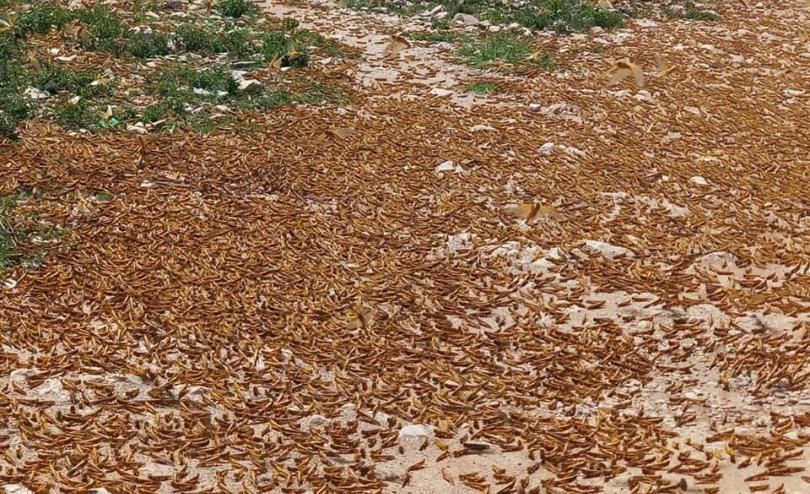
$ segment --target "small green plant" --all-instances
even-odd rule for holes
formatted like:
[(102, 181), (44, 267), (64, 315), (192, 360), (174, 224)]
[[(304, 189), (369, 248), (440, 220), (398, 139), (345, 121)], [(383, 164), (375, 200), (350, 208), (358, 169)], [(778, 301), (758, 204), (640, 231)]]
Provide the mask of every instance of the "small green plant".
[(680, 19), (698, 21), (716, 21), (720, 19), (719, 15), (711, 11), (700, 9), (693, 1), (689, 0), (681, 6), (669, 7), (666, 9), (666, 13), (669, 18), (676, 19)]
[(409, 37), (414, 40), (418, 41), (439, 42), (445, 42), (452, 43), (458, 41), (458, 35), (451, 31), (437, 31), (439, 32), (425, 33), (419, 33), (411, 34)]
[(165, 55), (169, 53), (169, 37), (164, 33), (157, 31), (146, 32), (141, 30), (137, 32), (133, 31), (127, 36), (126, 51), (131, 55), (137, 58), (151, 58)]
[(258, 12), (258, 6), (254, 3), (248, 0), (220, 0), (216, 5), (216, 10), (220, 12), (224, 16), (232, 18), (239, 18), (243, 16), (254, 14)]
[(47, 249), (43, 244), (51, 244), (62, 239), (66, 235), (66, 230), (58, 226), (43, 221), (41, 215), (37, 212), (24, 213), (19, 211), (20, 206), (41, 196), (41, 194), (29, 187), (23, 187), (10, 194), (0, 195), (0, 273), (9, 268), (17, 266), (34, 266), (40, 264)]
[(463, 88), (467, 92), (483, 95), (498, 94), (503, 93), (504, 89), (498, 83), (489, 81), (483, 81), (468, 84)]
[(263, 57), (267, 61), (273, 61), (278, 60), (282, 67), (302, 68), (307, 66), (309, 61), (308, 47), (304, 46), (298, 41), (283, 32), (272, 32), (265, 35), (262, 50)]
[(81, 22), (86, 25), (92, 40), (92, 48), (113, 53), (119, 53), (122, 49), (120, 38), (124, 35), (125, 29), (122, 23), (108, 6), (99, 4), (91, 9), (83, 10), (78, 13), (78, 17)]
[(93, 129), (96, 125), (98, 121), (98, 117), (97, 113), (91, 104), (86, 99), (80, 99), (76, 104), (69, 101), (55, 106), (52, 111), (54, 120), (62, 127), (75, 130), (82, 129)]
[(18, 35), (22, 37), (32, 34), (47, 34), (53, 27), (61, 28), (72, 20), (73, 16), (72, 12), (60, 6), (48, 3), (34, 4), (30, 9), (20, 14), (16, 22), (16, 31)]
[(466, 59), (467, 63), (477, 68), (485, 68), (497, 63), (503, 63), (513, 65), (523, 62), (531, 56), (532, 52), (530, 45), (526, 41), (513, 34), (505, 33), (478, 40), (470, 41), (457, 51), (457, 55)]
[(93, 192), (93, 197), (97, 200), (101, 202), (109, 202), (113, 200), (114, 199), (114, 195), (108, 192), (100, 190)]

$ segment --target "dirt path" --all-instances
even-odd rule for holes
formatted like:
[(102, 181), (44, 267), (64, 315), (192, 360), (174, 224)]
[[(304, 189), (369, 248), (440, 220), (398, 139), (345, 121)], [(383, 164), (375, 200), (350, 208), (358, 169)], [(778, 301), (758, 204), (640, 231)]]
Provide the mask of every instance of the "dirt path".
[[(719, 23), (632, 21), (622, 30), (567, 37), (540, 35), (559, 67), (529, 78), (477, 71), (459, 64), (450, 46), (417, 43), (394, 58), (383, 53), (390, 36), (421, 21), (322, 7), (266, 6), (363, 51), (352, 71), (357, 91), (353, 104), (338, 108), (295, 107), (262, 116), (262, 133), (147, 136), (145, 152), (135, 135), (65, 136), (58, 129), (32, 125), (19, 142), (1, 150), (3, 181), (42, 188), (59, 182), (84, 199), (58, 213), (76, 234), (77, 248), (53, 254), (42, 268), (9, 270), (0, 290), (0, 446), (0, 480), (9, 492), (46, 492), (56, 484), (66, 492), (307, 492), (496, 493), (762, 492), (807, 493), (810, 459), (810, 145), (810, 15), (799, 3), (771, 1), (725, 9)], [(646, 85), (609, 87), (602, 75), (614, 61), (627, 58), (645, 68)], [(500, 79), (507, 93), (486, 98), (469, 96), (459, 86), (483, 78)], [(115, 200), (101, 203), (88, 194), (96, 189), (111, 191)]]

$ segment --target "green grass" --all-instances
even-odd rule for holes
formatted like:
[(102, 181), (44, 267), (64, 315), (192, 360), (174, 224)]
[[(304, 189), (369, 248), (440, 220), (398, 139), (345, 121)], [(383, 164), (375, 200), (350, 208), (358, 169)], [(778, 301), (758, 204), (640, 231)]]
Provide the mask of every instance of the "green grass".
[(259, 10), (256, 4), (248, 0), (219, 0), (215, 6), (216, 10), (224, 16), (232, 18), (239, 18), (244, 16), (256, 14)]
[[(299, 78), (287, 71), (279, 82), (251, 94), (240, 91), (227, 64), (216, 64), (208, 57), (225, 53), (242, 68), (274, 61), (285, 67), (299, 68), (307, 66), (313, 51), (328, 56), (346, 56), (339, 44), (317, 33), (299, 28), (295, 20), (257, 24), (250, 20), (236, 28), (236, 18), (255, 14), (257, 5), (250, 1), (224, 0), (215, 4), (217, 12), (232, 19), (212, 18), (191, 20), (168, 33), (147, 11), (161, 13), (162, 3), (149, 0), (123, 12), (99, 3), (91, 8), (69, 11), (45, 2), (23, 7), (23, 0), (5, 0), (6, 4), (25, 13), (12, 29), (0, 32), (0, 137), (16, 138), (21, 122), (37, 117), (52, 121), (68, 129), (84, 129), (95, 132), (116, 130), (135, 122), (152, 123), (167, 120), (156, 128), (172, 129), (179, 127), (198, 129), (212, 128), (227, 123), (239, 124), (239, 111), (258, 111), (293, 103), (314, 104), (327, 101), (341, 103), (346, 97), (334, 89), (315, 84), (305, 76)], [(148, 81), (122, 101), (116, 89), (117, 79), (107, 77), (100, 69), (74, 70), (61, 63), (27, 59), (30, 44), (40, 42), (33, 37), (64, 26), (69, 22), (82, 24), (84, 30), (76, 34), (65, 32), (64, 36), (74, 36), (84, 50), (107, 52), (123, 59), (148, 59), (170, 54), (195, 53), (207, 58), (190, 57), (184, 65), (160, 71), (140, 64), (132, 68)], [(25, 93), (30, 87), (49, 94), (44, 98), (31, 98)], [(130, 30), (127, 26), (136, 19), (138, 25), (151, 24), (151, 29)], [(213, 108), (223, 104), (235, 112)], [(108, 106), (112, 107), (112, 115), (104, 115)], [(217, 114), (223, 112), (230, 115), (221, 119)]]
[(158, 31), (152, 31), (150, 32), (130, 32), (127, 37), (126, 50), (129, 54), (137, 58), (152, 58), (166, 55), (170, 52), (169, 47), (169, 35)]
[(21, 213), (17, 211), (19, 205), (34, 198), (32, 190), (21, 189), (13, 193), (0, 196), (0, 274), (9, 268), (21, 265), (36, 265), (40, 263), (46, 250), (41, 244), (53, 242), (61, 238), (65, 233), (63, 229), (43, 223), (37, 213)]
[(470, 83), (464, 87), (464, 91), (472, 93), (481, 95), (500, 94), (504, 92), (504, 88), (495, 82), (487, 81), (482, 81), (480, 82)]
[(713, 12), (699, 8), (693, 1), (687, 0), (681, 7), (669, 7), (665, 10), (667, 17), (674, 19), (679, 19), (697, 21), (716, 21), (720, 19), (719, 15)]
[(60, 6), (51, 4), (47, 2), (35, 4), (29, 9), (20, 14), (15, 23), (17, 35), (23, 37), (33, 34), (46, 34), (53, 28), (61, 28), (75, 18), (72, 12)]
[[(440, 4), (447, 13), (446, 18), (433, 21), (433, 28), (445, 30), (450, 27), (452, 18), (459, 13), (472, 15), (482, 20), (487, 20), (495, 24), (509, 24), (515, 22), (530, 29), (537, 30), (552, 29), (561, 33), (582, 32), (594, 27), (612, 29), (622, 25), (624, 18), (621, 13), (600, 8), (589, 0), (527, 0), (518, 6), (505, 5), (498, 0), (418, 0), (410, 4), (403, 5), (389, 1), (382, 4), (391, 12), (403, 15), (410, 15), (426, 11)], [(363, 8), (380, 7), (372, 0), (348, 0), (347, 5), (353, 8)]]
[(459, 39), (459, 35), (451, 31), (437, 31), (439, 32), (425, 33), (416, 33), (409, 35), (410, 38), (417, 41), (438, 42), (446, 42), (451, 43), (455, 42)]
[(549, 69), (554, 68), (554, 62), (546, 55), (537, 57), (528, 41), (512, 33), (501, 33), (482, 39), (474, 39), (468, 38), (463, 46), (455, 53), (462, 58), (470, 65), (477, 68), (487, 68), (499, 65), (512, 65), (537, 66)]

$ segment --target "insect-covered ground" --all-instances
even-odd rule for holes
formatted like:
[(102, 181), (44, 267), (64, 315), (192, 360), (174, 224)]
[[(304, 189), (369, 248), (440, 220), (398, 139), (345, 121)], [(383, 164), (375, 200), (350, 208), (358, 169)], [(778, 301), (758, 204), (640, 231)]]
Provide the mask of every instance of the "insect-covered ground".
[(0, 0), (0, 487), (7, 492), (211, 493), (810, 493), (810, 174), (810, 12), (804, 2), (698, 2), (535, 0), (527, 2), (301, 2), (189, 1), (34, 2)]

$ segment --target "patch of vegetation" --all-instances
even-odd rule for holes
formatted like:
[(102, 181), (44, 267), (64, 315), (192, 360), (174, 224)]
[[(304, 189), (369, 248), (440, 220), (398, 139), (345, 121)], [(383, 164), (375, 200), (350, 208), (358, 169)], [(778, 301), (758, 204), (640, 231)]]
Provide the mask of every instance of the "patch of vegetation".
[(470, 83), (464, 87), (464, 91), (476, 94), (485, 95), (496, 94), (500, 94), (504, 92), (504, 88), (495, 82), (487, 81), (482, 81), (480, 82)]
[(426, 33), (416, 33), (409, 35), (410, 38), (417, 41), (439, 42), (443, 42), (454, 43), (459, 39), (459, 35), (451, 31), (436, 31), (438, 32)]
[(612, 29), (623, 25), (623, 16), (618, 12), (602, 9), (587, 0), (545, 0), (539, 1), (535, 0), (523, 8), (507, 16), (508, 21), (517, 22), (527, 28), (537, 30), (552, 29), (561, 33), (579, 32), (586, 31), (593, 27), (600, 27), (606, 29)]
[[(0, 29), (0, 136), (14, 138), (20, 123), (36, 116), (53, 121), (66, 128), (107, 132), (140, 122), (170, 129), (179, 126), (201, 129), (209, 125), (203, 122), (237, 122), (241, 111), (261, 110), (286, 104), (338, 101), (344, 96), (337, 91), (318, 86), (307, 76), (298, 81), (292, 72), (284, 71), (273, 84), (251, 84), (243, 91), (227, 66), (213, 60), (213, 56), (225, 53), (242, 69), (272, 63), (273, 67), (308, 67), (311, 54), (316, 51), (329, 56), (344, 56), (341, 46), (317, 33), (299, 28), (296, 20), (237, 23), (236, 19), (257, 13), (255, 2), (245, 0), (221, 0), (214, 5), (226, 19), (216, 15), (205, 18), (193, 17), (170, 33), (163, 22), (169, 14), (161, 14), (163, 3), (150, 0), (136, 2), (135, 6), (115, 8), (102, 4), (72, 12), (48, 2), (32, 4), (19, 0), (0, 0), (18, 11), (11, 29)], [(96, 69), (74, 70), (66, 64), (31, 58), (30, 44), (41, 42), (36, 37), (63, 27), (63, 39), (86, 50), (107, 52), (120, 59), (114, 63), (119, 66), (132, 59), (146, 59), (190, 52), (202, 57), (188, 57), (182, 68), (161, 66), (163, 70), (144, 64), (132, 65), (132, 72), (147, 80), (147, 84), (120, 94), (116, 90), (117, 79)], [(134, 20), (149, 27), (127, 28)]]
[(254, 3), (248, 0), (220, 0), (216, 5), (215, 9), (224, 16), (232, 18), (239, 18), (248, 15), (252, 15), (258, 12), (258, 6)]
[(48, 2), (44, 2), (35, 4), (29, 9), (20, 14), (16, 21), (16, 31), (18, 36), (24, 37), (30, 34), (47, 34), (53, 27), (61, 28), (74, 19), (72, 12), (58, 5), (54, 5)]
[(32, 265), (39, 264), (45, 251), (43, 244), (59, 239), (64, 233), (63, 229), (50, 225), (44, 224), (36, 213), (21, 213), (16, 210), (20, 205), (32, 199), (34, 193), (28, 188), (22, 188), (14, 193), (0, 196), (0, 273), (9, 268), (21, 265)]
[(666, 16), (673, 19), (678, 19), (698, 21), (716, 21), (720, 18), (718, 14), (708, 10), (704, 10), (699, 7), (691, 0), (687, 0), (682, 6), (671, 6), (665, 9)]
[(97, 107), (87, 100), (82, 98), (76, 102), (70, 101), (65, 101), (60, 104), (55, 105), (52, 109), (52, 115), (55, 121), (61, 126), (67, 129), (77, 130), (82, 129), (90, 129), (94, 128), (98, 121), (98, 111)]
[(248, 31), (241, 29), (235, 29), (225, 33), (206, 27), (200, 27), (194, 24), (188, 23), (178, 27), (175, 35), (182, 48), (188, 51), (203, 54), (229, 53), (233, 57), (245, 57), (255, 53)]
[(266, 61), (278, 61), (282, 67), (290, 66), (299, 68), (307, 65), (309, 58), (308, 48), (297, 41), (284, 32), (272, 32), (265, 35), (262, 49), (262, 53)]
[(477, 68), (486, 68), (505, 65), (533, 65), (549, 69), (554, 67), (554, 62), (546, 55), (542, 55), (538, 52), (533, 52), (531, 46), (527, 40), (512, 33), (501, 33), (482, 39), (467, 39), (466, 43), (455, 53), (465, 59), (468, 64)]
[(78, 15), (79, 20), (86, 26), (90, 37), (89, 41), (90, 45), (85, 47), (118, 54), (122, 51), (122, 44), (120, 40), (125, 31), (124, 26), (112, 10), (108, 6), (99, 4), (91, 9), (80, 11)]
[(411, 4), (404, 6), (392, 1), (380, 4), (370, 0), (348, 0), (347, 5), (354, 8), (366, 8), (383, 5), (391, 12), (407, 15), (425, 11), (438, 6), (442, 6), (447, 16), (443, 19), (434, 21), (434, 29), (448, 29), (452, 18), (458, 14), (472, 15), (481, 20), (487, 20), (495, 24), (509, 24), (515, 22), (530, 29), (539, 30), (552, 29), (560, 33), (581, 32), (594, 27), (612, 29), (623, 25), (623, 15), (616, 11), (600, 8), (590, 0), (527, 0), (517, 6), (508, 5), (498, 0), (419, 0)]
[(169, 52), (169, 37), (164, 33), (157, 31), (145, 32), (147, 31), (140, 31), (136, 32), (130, 32), (127, 37), (126, 52), (137, 58), (150, 58), (167, 55)]

